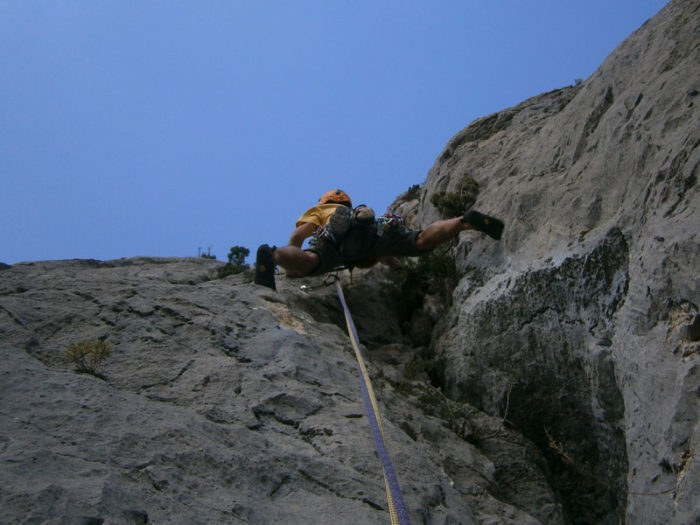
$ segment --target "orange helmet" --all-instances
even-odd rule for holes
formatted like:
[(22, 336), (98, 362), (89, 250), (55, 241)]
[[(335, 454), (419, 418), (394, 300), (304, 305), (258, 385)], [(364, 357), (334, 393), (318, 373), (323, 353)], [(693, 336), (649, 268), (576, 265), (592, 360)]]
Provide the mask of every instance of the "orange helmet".
[(341, 204), (352, 208), (352, 203), (350, 197), (343, 191), (339, 189), (333, 189), (323, 194), (319, 200), (319, 204), (334, 203)]

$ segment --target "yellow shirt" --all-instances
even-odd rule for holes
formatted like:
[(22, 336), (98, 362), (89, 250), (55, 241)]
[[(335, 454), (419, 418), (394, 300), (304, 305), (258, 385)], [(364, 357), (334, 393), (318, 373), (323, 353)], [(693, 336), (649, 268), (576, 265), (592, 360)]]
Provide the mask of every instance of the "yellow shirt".
[(311, 208), (302, 214), (302, 216), (297, 220), (296, 228), (305, 223), (312, 223), (318, 226), (323, 226), (329, 223), (330, 218), (335, 212), (337, 208), (341, 204), (333, 203), (328, 203), (324, 204), (319, 204)]

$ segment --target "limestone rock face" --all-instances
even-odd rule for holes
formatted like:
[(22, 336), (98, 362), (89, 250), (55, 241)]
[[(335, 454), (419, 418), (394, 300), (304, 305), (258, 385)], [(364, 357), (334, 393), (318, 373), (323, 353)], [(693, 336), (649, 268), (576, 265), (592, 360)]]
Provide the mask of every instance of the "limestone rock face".
[[(700, 4), (693, 0), (674, 0), (615, 50), (596, 73), (580, 84), (541, 95), (470, 124), (445, 146), (416, 198), (411, 190), (389, 208), (405, 215), (411, 227), (423, 227), (440, 217), (430, 201), (434, 193), (456, 191), (467, 177), (479, 183), (475, 209), (503, 218), (507, 227), (500, 242), (465, 231), (436, 264), (422, 266), (424, 275), (394, 273), (381, 267), (340, 276), (357, 325), (382, 414), (388, 447), (412, 522), (432, 524), (699, 523), (700, 466), (698, 451), (700, 213), (697, 181), (700, 156)], [(389, 523), (381, 468), (362, 401), (359, 371), (334, 289), (322, 278), (279, 280), (277, 292), (253, 285), (249, 274), (216, 278), (221, 263), (212, 260), (135, 258), (112, 261), (52, 261), (0, 266), (0, 523), (100, 524), (163, 523)], [(114, 350), (94, 374), (76, 372), (65, 353), (74, 342), (107, 341)]]
[[(320, 278), (297, 281), (278, 280), (278, 293), (252, 284), (247, 274), (216, 279), (219, 262), (202, 259), (136, 259), (112, 261), (61, 261), (17, 264), (0, 270), (0, 462), (1, 523), (387, 523), (389, 519), (381, 467), (363, 407), (359, 372), (335, 291)], [(375, 345), (367, 355), (384, 422), (387, 443), (413, 523), (562, 523), (561, 507), (542, 470), (543, 460), (538, 450), (518, 433), (504, 427), (500, 419), (450, 401), (424, 380), (405, 378), (403, 368), (413, 351), (399, 343)], [(358, 314), (357, 325), (371, 337), (381, 333), (368, 329), (382, 316), (389, 335), (401, 332), (382, 309), (381, 289), (345, 283), (348, 302)], [(104, 339), (114, 348), (96, 375), (76, 373), (64, 354), (72, 342)]]
[(449, 396), (495, 415), (503, 415), (508, 404), (507, 419), (542, 450), (570, 520), (583, 523), (694, 523), (700, 520), (698, 443), (698, 306), (700, 302), (700, 202), (697, 183), (700, 155), (700, 3), (680, 0), (672, 2), (620, 45), (591, 77), (581, 84), (534, 97), (515, 107), (476, 121), (451, 139), (431, 170), (422, 189), (418, 219), (423, 226), (440, 217), (429, 198), (439, 191), (453, 191), (464, 177), (474, 177), (480, 189), (475, 208), (505, 219), (506, 231), (500, 244), (467, 231), (454, 249), (460, 280), (452, 295), (452, 307), (433, 334), (434, 351), (443, 364), (440, 383)]

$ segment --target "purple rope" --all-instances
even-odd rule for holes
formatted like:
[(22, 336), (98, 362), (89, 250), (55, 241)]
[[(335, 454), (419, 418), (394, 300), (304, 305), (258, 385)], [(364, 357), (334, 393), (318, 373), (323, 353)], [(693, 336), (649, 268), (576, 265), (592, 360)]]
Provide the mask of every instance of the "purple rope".
[[(375, 443), (377, 452), (385, 473), (391, 494), (399, 524), (402, 525), (411, 525), (403, 499), (397, 477), (385, 445), (378, 421), (379, 415), (375, 413), (371, 400), (366, 380), (362, 371), (362, 367), (358, 365), (360, 372), (362, 394), (369, 423)], [(348, 307), (345, 301), (337, 279), (335, 283), (338, 293), (338, 295), (351, 331), (350, 336), (354, 339), (359, 349), (359, 339), (358, 334)]]

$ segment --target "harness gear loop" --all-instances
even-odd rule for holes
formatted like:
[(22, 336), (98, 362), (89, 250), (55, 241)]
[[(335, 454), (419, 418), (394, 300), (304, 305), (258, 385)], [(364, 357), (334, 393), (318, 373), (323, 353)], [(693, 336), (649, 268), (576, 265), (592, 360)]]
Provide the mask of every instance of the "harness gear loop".
[(344, 312), (349, 335), (354, 349), (361, 373), (361, 386), (365, 408), (372, 433), (374, 438), (376, 450), (382, 464), (390, 516), (392, 525), (411, 525), (393, 465), (386, 448), (383, 427), (377, 402), (361, 351), (358, 334), (345, 300), (339, 280), (336, 274), (335, 279), (335, 286)]

